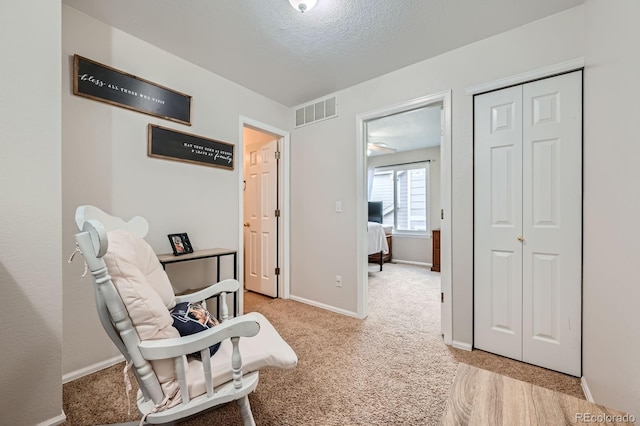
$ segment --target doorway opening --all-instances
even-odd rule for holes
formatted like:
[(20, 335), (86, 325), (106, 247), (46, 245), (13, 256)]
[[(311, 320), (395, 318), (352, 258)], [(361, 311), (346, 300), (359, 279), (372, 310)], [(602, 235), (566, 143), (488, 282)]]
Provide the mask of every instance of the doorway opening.
[(240, 142), (239, 147), (242, 160), (239, 164), (240, 193), (239, 198), (239, 220), (240, 224), (239, 237), (239, 249), (240, 280), (245, 291), (251, 291), (276, 298), (289, 298), (289, 172), (289, 132), (244, 117), (240, 117)]
[[(357, 161), (356, 168), (361, 178), (358, 187), (357, 247), (360, 264), (357, 270), (358, 316), (364, 319), (368, 314), (368, 286), (369, 266), (368, 203), (375, 191), (374, 198), (379, 198), (383, 205), (383, 222), (391, 227), (392, 251), (390, 258), (406, 258), (408, 263), (432, 264), (431, 242), (433, 229), (440, 229), (441, 315), (441, 330), (446, 344), (451, 344), (451, 304), (451, 100), (450, 90), (412, 100), (357, 116)], [(415, 127), (421, 127), (415, 140), (406, 130)], [(431, 146), (419, 145), (417, 140), (431, 138)], [(440, 181), (435, 189), (429, 183), (429, 175), (432, 181)], [(425, 136), (427, 127), (431, 127), (432, 136)], [(410, 248), (416, 244), (426, 246), (421, 249)], [(413, 211), (407, 207), (413, 203), (417, 207)], [(408, 195), (408, 191), (413, 184), (413, 195)], [(405, 132), (394, 132), (394, 127)]]

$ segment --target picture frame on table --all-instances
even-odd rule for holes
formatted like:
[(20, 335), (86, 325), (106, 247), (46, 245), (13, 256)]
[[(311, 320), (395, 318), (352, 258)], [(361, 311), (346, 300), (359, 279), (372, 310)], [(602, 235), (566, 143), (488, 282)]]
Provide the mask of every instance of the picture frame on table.
[(187, 233), (178, 233), (174, 234), (168, 234), (169, 241), (170, 241), (173, 252), (175, 256), (193, 253), (193, 248), (188, 237)]

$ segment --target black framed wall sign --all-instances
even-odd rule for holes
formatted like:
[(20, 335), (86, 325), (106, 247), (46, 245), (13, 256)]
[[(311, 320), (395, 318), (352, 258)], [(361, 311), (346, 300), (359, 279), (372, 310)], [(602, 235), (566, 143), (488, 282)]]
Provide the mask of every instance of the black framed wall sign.
[(191, 125), (191, 96), (172, 90), (152, 82), (74, 54), (73, 79), (73, 94), (92, 99), (183, 124)]
[(234, 169), (234, 152), (235, 146), (232, 144), (198, 136), (151, 124), (148, 124), (148, 156), (209, 166), (222, 168), (232, 170)]

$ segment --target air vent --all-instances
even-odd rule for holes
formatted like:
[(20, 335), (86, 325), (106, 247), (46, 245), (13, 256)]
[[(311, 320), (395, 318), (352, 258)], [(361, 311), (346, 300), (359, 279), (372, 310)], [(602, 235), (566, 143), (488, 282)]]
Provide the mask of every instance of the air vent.
[(337, 116), (337, 104), (336, 97), (332, 97), (314, 102), (296, 109), (295, 112), (295, 127), (299, 127), (323, 120), (335, 117)]

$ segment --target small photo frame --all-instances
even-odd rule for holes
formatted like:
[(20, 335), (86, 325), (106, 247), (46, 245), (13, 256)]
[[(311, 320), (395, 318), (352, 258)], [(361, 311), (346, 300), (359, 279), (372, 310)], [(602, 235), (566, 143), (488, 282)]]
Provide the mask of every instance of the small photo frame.
[(173, 250), (173, 254), (176, 256), (191, 253), (193, 253), (193, 249), (188, 236), (187, 233), (180, 233), (176, 234), (168, 234), (168, 237), (171, 244)]

